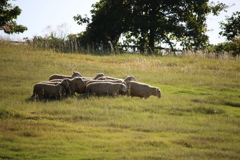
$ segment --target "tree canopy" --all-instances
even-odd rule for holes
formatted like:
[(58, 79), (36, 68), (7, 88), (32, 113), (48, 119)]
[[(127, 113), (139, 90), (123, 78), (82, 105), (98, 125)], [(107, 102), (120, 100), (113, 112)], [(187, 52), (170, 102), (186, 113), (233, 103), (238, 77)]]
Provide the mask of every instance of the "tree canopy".
[(227, 38), (227, 40), (230, 40), (231, 41), (236, 37), (240, 35), (240, 12), (236, 11), (238, 12), (234, 12), (232, 16), (226, 18), (226, 22), (222, 22), (220, 23), (221, 27), (222, 30), (224, 30), (219, 33), (219, 34)]
[(22, 25), (18, 25), (14, 19), (18, 19), (17, 18), (21, 13), (21, 9), (17, 6), (11, 6), (13, 5), (7, 2), (10, 0), (0, 0), (0, 29), (4, 30), (4, 32), (8, 34), (15, 33), (22, 33), (27, 30), (27, 27), (26, 27)]
[(181, 45), (185, 48), (197, 49), (204, 48), (208, 41), (208, 37), (206, 34), (207, 29), (206, 20), (206, 16), (211, 13), (217, 15), (228, 6), (222, 3), (209, 3), (209, 0), (135, 0), (100, 0), (100, 1), (92, 5), (91, 18), (85, 16), (84, 18), (80, 15), (74, 16), (74, 19), (79, 25), (87, 23), (87, 28), (80, 38), (84, 42), (98, 44), (100, 43), (105, 44), (109, 41), (115, 45), (118, 41), (120, 36), (124, 35), (127, 41), (142, 46), (148, 46), (151, 50), (156, 44), (159, 45), (166, 42), (173, 50), (174, 42), (181, 42)]

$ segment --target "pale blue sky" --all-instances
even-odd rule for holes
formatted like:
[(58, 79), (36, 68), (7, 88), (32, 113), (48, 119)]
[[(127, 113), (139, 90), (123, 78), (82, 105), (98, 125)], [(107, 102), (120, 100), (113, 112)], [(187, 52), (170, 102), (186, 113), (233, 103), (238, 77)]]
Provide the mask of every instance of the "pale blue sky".
[[(99, 0), (67, 0), (69, 1), (63, 0), (16, 0), (14, 1), (10, 0), (11, 3), (16, 5), (20, 7), (22, 11), (21, 15), (17, 19), (17, 23), (24, 25), (28, 27), (28, 31), (26, 31), (22, 34), (14, 34), (9, 36), (0, 31), (0, 36), (2, 37), (9, 38), (13, 40), (21, 40), (25, 37), (31, 38), (34, 36), (43, 36), (50, 33), (52, 30), (60, 34), (67, 34), (74, 33), (78, 33), (85, 30), (85, 26), (81, 26), (77, 25), (75, 21), (73, 20), (73, 16), (78, 14), (82, 15), (86, 14), (90, 16), (91, 5)], [(234, 11), (240, 11), (240, 0), (210, 0), (215, 2), (219, 1), (224, 3), (228, 5), (235, 4), (235, 5), (229, 8), (227, 12), (223, 12), (217, 17), (213, 16), (209, 16), (207, 22), (209, 31), (208, 34), (210, 38), (210, 43), (215, 44), (220, 43), (225, 41), (224, 37), (219, 37), (219, 32), (221, 31), (219, 28), (219, 22), (225, 20), (225, 16), (231, 16)]]

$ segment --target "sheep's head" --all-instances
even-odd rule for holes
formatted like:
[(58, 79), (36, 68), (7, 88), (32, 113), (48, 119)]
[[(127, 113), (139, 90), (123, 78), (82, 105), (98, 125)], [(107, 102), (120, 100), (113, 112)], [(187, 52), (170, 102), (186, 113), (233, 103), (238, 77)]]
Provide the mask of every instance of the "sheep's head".
[(127, 76), (124, 81), (137, 81), (135, 77), (133, 76)]
[(95, 80), (99, 78), (104, 76), (104, 73), (98, 73), (94, 79)]
[(82, 77), (82, 76), (79, 72), (75, 71), (73, 71), (72, 77), (79, 77), (77, 76)]
[(81, 84), (85, 84), (84, 83), (81, 77), (76, 77), (72, 79), (72, 82), (77, 86)]
[(159, 88), (156, 88), (156, 96), (159, 98), (161, 98), (161, 92)]
[(126, 88), (128, 88), (125, 84), (121, 84), (121, 90), (123, 93), (127, 93), (128, 89)]

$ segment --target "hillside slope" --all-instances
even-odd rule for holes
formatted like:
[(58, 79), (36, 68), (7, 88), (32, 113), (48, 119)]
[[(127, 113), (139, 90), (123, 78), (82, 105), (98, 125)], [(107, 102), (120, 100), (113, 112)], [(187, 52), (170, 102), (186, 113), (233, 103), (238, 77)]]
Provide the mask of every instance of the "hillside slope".
[[(177, 57), (144, 56), (135, 54), (109, 55), (101, 56), (85, 54), (63, 54), (50, 51), (43, 51), (22, 45), (13, 45), (0, 43), (0, 76), (1, 80), (0, 87), (0, 159), (135, 159), (240, 159), (240, 150), (239, 146), (240, 140), (240, 66), (239, 59), (233, 59), (229, 57), (217, 58), (208, 58), (198, 55), (188, 55)], [(92, 77), (99, 73), (115, 77), (123, 78), (129, 75), (134, 75), (139, 81), (161, 88), (163, 98), (151, 97), (147, 99), (132, 98), (125, 96), (115, 97), (99, 97), (78, 95), (60, 100), (42, 101), (34, 101), (28, 100), (32, 93), (32, 88), (35, 83), (47, 80), (50, 75), (56, 73), (70, 75), (74, 71), (79, 71), (83, 76)]]

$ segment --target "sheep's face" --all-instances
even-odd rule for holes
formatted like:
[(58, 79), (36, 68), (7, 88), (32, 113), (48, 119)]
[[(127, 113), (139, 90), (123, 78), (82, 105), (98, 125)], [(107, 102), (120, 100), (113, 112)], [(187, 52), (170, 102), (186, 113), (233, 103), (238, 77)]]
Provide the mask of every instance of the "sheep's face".
[(125, 78), (125, 81), (136, 81), (136, 78), (133, 76), (129, 76)]
[(159, 98), (161, 98), (161, 92), (157, 87), (156, 92), (156, 96)]
[(73, 72), (72, 77), (79, 77), (77, 76), (82, 77), (82, 76), (79, 72), (73, 71)]
[(77, 77), (79, 78), (74, 78), (74, 79), (76, 82), (76, 86), (81, 85), (79, 84), (84, 84), (83, 80), (81, 79), (83, 78)]
[(127, 86), (123, 84), (122, 83), (121, 88), (122, 92), (126, 93), (128, 90), (127, 91)]

